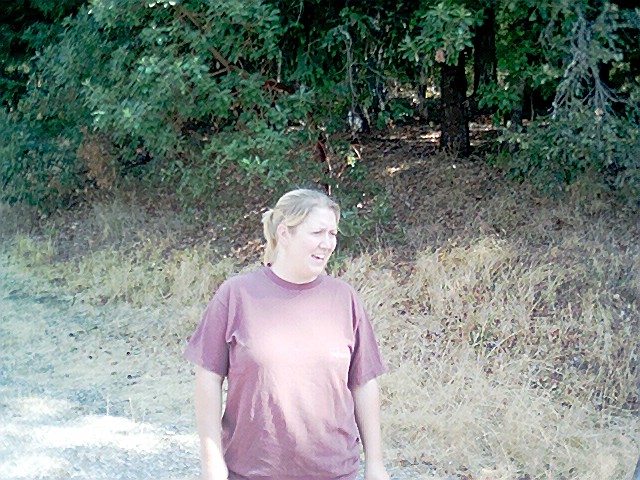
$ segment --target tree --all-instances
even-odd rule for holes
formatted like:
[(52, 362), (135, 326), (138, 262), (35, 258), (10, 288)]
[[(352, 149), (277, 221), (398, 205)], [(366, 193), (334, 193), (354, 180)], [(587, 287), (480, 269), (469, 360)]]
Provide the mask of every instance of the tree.
[(444, 62), (440, 66), (442, 115), (440, 145), (440, 149), (452, 150), (465, 156), (469, 151), (470, 144), (466, 94), (467, 86), (465, 67), (465, 54), (460, 52), (457, 61), (453, 66)]
[[(140, 181), (178, 194), (184, 201), (199, 204), (224, 192), (280, 188), (286, 183), (327, 182), (315, 148), (319, 139), (329, 148), (331, 136), (348, 128), (348, 116), (359, 112), (372, 128), (384, 128), (413, 117), (427, 87), (440, 94), (441, 147), (465, 154), (469, 149), (469, 104), (495, 112), (496, 124), (507, 123), (502, 140), (508, 147), (505, 162), (517, 178), (550, 177), (562, 184), (594, 172), (616, 189), (638, 179), (634, 139), (638, 121), (638, 18), (637, 10), (597, 0), (493, 0), (489, 3), (470, 0), (423, 0), (416, 2), (385, 0), (339, 2), (263, 0), (179, 1), (93, 0), (90, 7), (79, 8), (81, 1), (45, 2), (34, 6), (21, 2), (5, 8), (9, 50), (4, 62), (5, 104), (12, 110), (1, 115), (3, 199), (61, 206), (92, 188), (108, 188), (126, 181)], [(340, 169), (352, 172), (353, 159), (343, 154)], [(589, 148), (575, 144), (588, 132)], [(474, 96), (467, 99), (469, 82)]]
[(440, 148), (445, 149), (452, 149), (464, 155), (469, 151), (469, 132), (467, 112), (467, 82), (465, 68), (467, 50), (473, 47), (473, 29), (478, 23), (478, 17), (464, 5), (449, 1), (433, 4), (425, 1), (412, 17), (412, 28), (403, 46), (404, 57), (421, 64), (423, 71), (433, 70), (437, 64), (440, 64), (439, 70), (442, 114)]
[(32, 69), (31, 59), (39, 48), (41, 48), (54, 38), (61, 31), (61, 21), (65, 16), (75, 13), (86, 0), (72, 0), (56, 1), (48, 0), (38, 1), (18, 0), (9, 2), (0, 2), (0, 101), (5, 108), (14, 108), (26, 89), (26, 84)]
[(481, 20), (474, 31), (473, 44), (473, 93), (476, 97), (479, 89), (488, 86), (497, 81), (497, 63), (496, 38), (496, 25), (495, 2), (491, 0), (482, 11)]
[[(625, 45), (619, 33), (627, 28), (640, 25), (640, 17), (622, 15), (615, 6), (606, 3), (591, 22), (587, 13), (587, 4), (560, 5), (561, 16), (550, 20), (544, 40), (547, 51), (546, 60), (558, 59), (559, 69), (547, 69), (557, 78), (551, 114), (531, 123), (527, 131), (518, 131), (503, 137), (511, 145), (517, 145), (512, 163), (513, 172), (522, 178), (531, 178), (551, 189), (559, 189), (581, 178), (596, 178), (623, 193), (627, 200), (637, 204), (640, 193), (640, 141), (636, 133), (640, 125), (640, 88), (637, 80), (628, 77), (620, 93), (613, 90), (604, 82), (600, 73), (600, 66), (611, 62), (623, 66)], [(567, 19), (561, 23), (557, 18)]]

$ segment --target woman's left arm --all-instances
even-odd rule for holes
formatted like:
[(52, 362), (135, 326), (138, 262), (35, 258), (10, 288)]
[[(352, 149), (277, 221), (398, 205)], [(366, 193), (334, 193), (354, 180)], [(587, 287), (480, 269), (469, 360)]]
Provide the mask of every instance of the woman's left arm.
[(365, 456), (365, 480), (389, 480), (389, 476), (385, 470), (382, 451), (382, 442), (380, 424), (380, 405), (378, 384), (375, 378), (365, 383), (354, 388), (352, 392), (355, 408), (355, 416), (360, 435), (363, 445)]

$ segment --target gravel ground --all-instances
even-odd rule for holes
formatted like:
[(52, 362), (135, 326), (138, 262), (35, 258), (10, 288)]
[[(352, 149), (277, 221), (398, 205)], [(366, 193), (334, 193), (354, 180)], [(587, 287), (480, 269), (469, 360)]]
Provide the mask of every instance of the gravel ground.
[[(71, 300), (29, 292), (5, 264), (0, 265), (0, 478), (4, 480), (68, 479), (105, 480), (134, 479), (177, 480), (198, 478), (198, 446), (190, 400), (192, 388), (189, 367), (176, 360), (177, 347), (161, 362), (149, 362), (144, 350), (155, 347), (140, 345), (140, 332), (122, 333), (108, 321), (116, 316), (139, 316), (145, 312), (106, 306), (95, 310), (73, 306)], [(447, 479), (427, 469), (388, 467), (393, 479)]]

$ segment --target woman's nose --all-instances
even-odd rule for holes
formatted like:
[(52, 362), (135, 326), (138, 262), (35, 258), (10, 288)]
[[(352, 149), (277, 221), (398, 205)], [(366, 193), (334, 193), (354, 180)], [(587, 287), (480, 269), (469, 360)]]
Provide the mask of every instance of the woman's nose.
[(333, 241), (334, 237), (330, 234), (327, 234), (322, 236), (321, 240), (320, 245), (323, 248), (333, 248)]

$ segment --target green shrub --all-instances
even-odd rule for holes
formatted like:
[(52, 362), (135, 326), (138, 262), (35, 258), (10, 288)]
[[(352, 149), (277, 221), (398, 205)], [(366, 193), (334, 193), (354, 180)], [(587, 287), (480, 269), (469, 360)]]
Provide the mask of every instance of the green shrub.
[(528, 179), (550, 193), (563, 190), (567, 186), (585, 178), (590, 178), (621, 193), (626, 200), (636, 203), (640, 198), (640, 155), (639, 126), (624, 118), (606, 117), (585, 108), (569, 112), (564, 116), (557, 119), (533, 121), (526, 132), (521, 130), (515, 131), (506, 130), (500, 139), (512, 148), (513, 153), (503, 158), (502, 162), (514, 177), (520, 180)]
[(48, 209), (56, 209), (71, 194), (93, 180), (99, 187), (109, 187), (130, 176), (162, 191), (176, 192), (183, 204), (196, 204), (218, 197), (223, 189), (246, 193), (247, 188), (271, 189), (293, 181), (300, 162), (310, 164), (311, 156), (295, 153), (310, 138), (303, 131), (314, 102), (312, 90), (301, 88), (291, 94), (267, 81), (279, 54), (278, 43), (283, 32), (278, 9), (265, 2), (224, 1), (220, 4), (149, 2), (141, 9), (138, 1), (122, 0), (114, 2), (98, 2), (64, 22), (65, 30), (40, 55), (28, 90), (17, 111), (3, 118), (4, 125), (11, 124), (4, 135), (2, 152), (8, 163), (3, 172), (4, 199), (12, 202), (25, 200)]
[(26, 203), (47, 211), (68, 207), (70, 201), (81, 193), (89, 182), (86, 162), (77, 156), (77, 152), (90, 125), (92, 117), (84, 104), (85, 100), (82, 83), (87, 76), (97, 75), (102, 71), (107, 53), (103, 47), (102, 35), (95, 27), (93, 20), (85, 11), (81, 11), (73, 20), (69, 19), (62, 22), (64, 29), (55, 42), (46, 47), (44, 39), (40, 39), (43, 49), (39, 54), (29, 82), (27, 91), (14, 111), (0, 113), (0, 154), (2, 158), (0, 177), (3, 187), (1, 199), (10, 203)]
[(25, 121), (20, 121), (4, 112), (0, 112), (0, 179), (2, 183), (2, 200), (10, 203), (21, 203), (39, 207), (46, 212), (68, 205), (69, 200), (78, 194), (84, 183), (81, 167), (75, 163), (75, 154), (79, 141), (79, 135), (61, 135), (54, 137), (43, 131), (38, 126)]
[[(640, 85), (636, 79), (628, 82), (616, 91), (607, 84), (600, 72), (601, 65), (608, 63), (618, 66), (624, 57), (621, 37), (627, 29), (640, 27), (640, 16), (622, 16), (615, 7), (607, 6), (591, 22), (577, 7), (570, 31), (565, 35), (564, 44), (556, 45), (556, 52), (564, 52), (566, 56), (556, 91), (551, 114), (533, 121), (525, 129), (517, 128), (505, 131), (501, 138), (512, 154), (506, 157), (506, 165), (517, 179), (529, 179), (551, 191), (558, 190), (586, 178), (621, 192), (626, 200), (636, 204), (640, 199), (640, 107), (638, 103)], [(499, 95), (493, 104), (501, 107)]]

